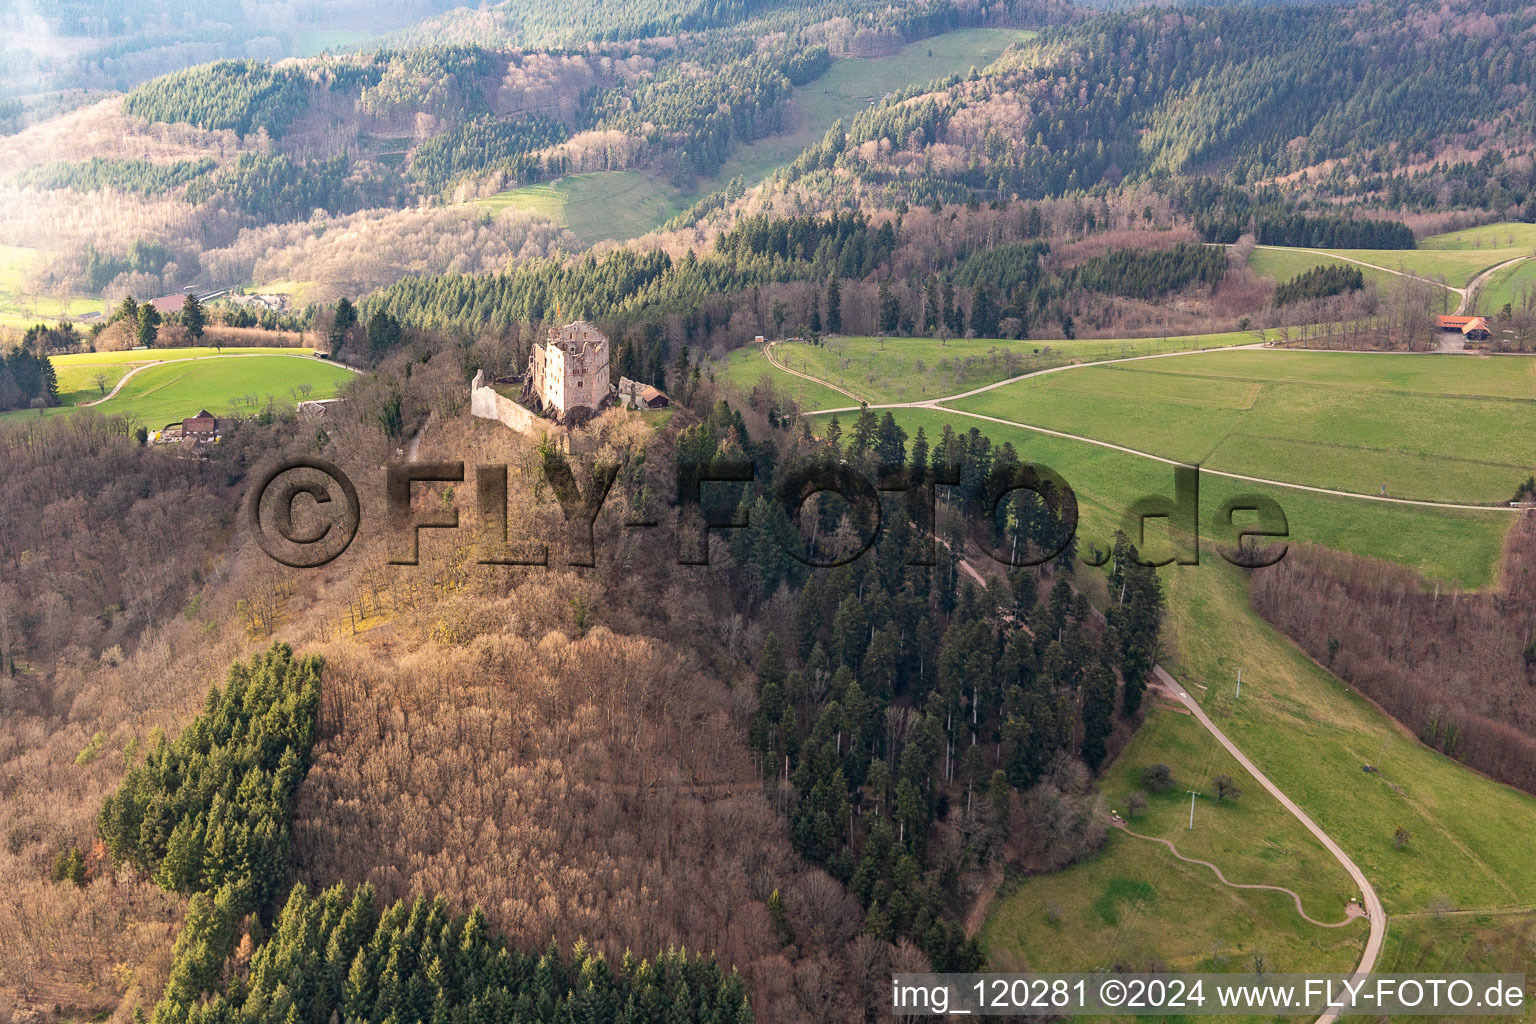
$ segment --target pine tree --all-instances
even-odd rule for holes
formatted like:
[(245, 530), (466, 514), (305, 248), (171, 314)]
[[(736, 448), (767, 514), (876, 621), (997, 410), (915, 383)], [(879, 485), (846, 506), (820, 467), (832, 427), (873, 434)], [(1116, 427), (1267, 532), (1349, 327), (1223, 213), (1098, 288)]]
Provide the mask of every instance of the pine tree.
[(878, 328), (882, 333), (891, 334), (899, 330), (901, 318), (901, 303), (893, 293), (890, 278), (882, 278), (879, 283), (878, 304)]
[(138, 322), (136, 336), (137, 344), (143, 347), (153, 347), (158, 336), (158, 329), (162, 321), (161, 315), (152, 303), (147, 302), (138, 307)]
[(195, 294), (189, 292), (185, 297), (181, 312), (181, 322), (187, 337), (194, 344), (200, 342), (203, 336), (207, 320), (205, 308)]
[(1115, 682), (1113, 674), (1104, 666), (1096, 666), (1089, 674), (1083, 693), (1081, 716), (1083, 734), (1081, 753), (1083, 760), (1096, 773), (1107, 755), (1106, 740), (1112, 730), (1112, 718), (1114, 706)]
[(350, 329), (357, 324), (358, 318), (356, 308), (348, 298), (342, 297), (337, 301), (328, 338), (330, 349), (333, 353), (337, 352), (345, 342)]
[(825, 323), (826, 331), (831, 334), (841, 334), (842, 326), (840, 285), (837, 276), (834, 274), (829, 276), (826, 288), (826, 310)]
[(139, 306), (132, 295), (127, 295), (118, 306), (114, 315), (114, 319), (119, 319), (136, 326), (139, 320)]

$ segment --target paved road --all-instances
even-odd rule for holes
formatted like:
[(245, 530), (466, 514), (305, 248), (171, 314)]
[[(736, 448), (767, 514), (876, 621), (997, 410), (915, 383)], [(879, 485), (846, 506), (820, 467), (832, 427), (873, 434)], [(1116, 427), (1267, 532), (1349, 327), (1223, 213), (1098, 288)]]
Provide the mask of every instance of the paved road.
[[(1197, 701), (1162, 666), (1154, 666), (1154, 673), (1164, 688), (1183, 703), (1196, 718), (1249, 773), (1311, 832), (1345, 869), (1361, 892), (1370, 926), (1370, 933), (1359, 964), (1355, 972), (1356, 977), (1369, 975), (1375, 968), (1385, 936), (1386, 916), (1378, 895), (1360, 867), (1293, 801), (1270, 780), (1212, 721)], [(1319, 1018), (1317, 1024), (1332, 1024), (1339, 1014), (1331, 1010)]]

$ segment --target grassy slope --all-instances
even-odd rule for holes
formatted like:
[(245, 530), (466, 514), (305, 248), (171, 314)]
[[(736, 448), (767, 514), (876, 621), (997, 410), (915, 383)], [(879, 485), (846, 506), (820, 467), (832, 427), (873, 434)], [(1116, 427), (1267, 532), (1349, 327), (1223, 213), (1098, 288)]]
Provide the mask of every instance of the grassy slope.
[[(100, 399), (116, 385), (127, 373), (136, 368), (170, 360), (202, 358), (221, 354), (221, 350), (206, 346), (163, 349), (71, 354), (50, 357), (57, 375), (61, 400), (66, 407)], [(270, 354), (311, 356), (313, 350), (304, 348), (254, 347), (229, 351), (247, 355)], [(105, 393), (95, 379), (99, 373), (105, 376)]]
[(1510, 259), (1531, 254), (1530, 247), (1517, 247), (1477, 249), (1439, 249), (1396, 250), (1342, 249), (1326, 250), (1339, 255), (1435, 280), (1443, 278), (1447, 284), (1457, 287), (1464, 287), (1481, 271)]
[[(1026, 380), (954, 403), (954, 407), (1106, 440), (1216, 469), (1369, 493), (1384, 485), (1392, 495), (1450, 501), (1491, 502), (1505, 501), (1536, 462), (1536, 362), (1522, 358), (1470, 359), (1465, 357), (1262, 351), (1243, 351), (1191, 356), (1083, 369)], [(1411, 411), (1416, 429), (1403, 430), (1404, 411)]]
[(893, 55), (878, 58), (838, 60), (819, 80), (795, 90), (792, 106), (793, 123), (788, 131), (736, 149), (728, 159), (717, 181), (698, 191), (700, 195), (739, 175), (751, 186), (819, 140), (838, 118), (847, 120), (869, 103), (893, 91), (986, 66), (1003, 53), (1010, 44), (1034, 37), (1035, 32), (1003, 29), (962, 29), (910, 44)]
[(1536, 225), (1519, 222), (1502, 222), (1419, 239), (1418, 249), (1447, 250), (1472, 249), (1489, 249), (1536, 246)]
[[(1317, 266), (1338, 265), (1359, 268), (1366, 283), (1373, 285), (1384, 295), (1391, 295), (1400, 282), (1400, 278), (1386, 271), (1351, 263), (1342, 259), (1332, 258), (1301, 250), (1256, 248), (1249, 254), (1248, 267), (1258, 275), (1280, 283), (1284, 283)], [(1446, 299), (1454, 309), (1457, 300), (1455, 294), (1445, 290)], [(1371, 261), (1386, 266), (1396, 265), (1379, 259)]]
[[(1416, 566), (1436, 579), (1474, 588), (1492, 581), (1508, 515), (1392, 506), (1205, 478), (1202, 482), (1202, 534), (1207, 538), (1201, 566), (1165, 570), (1169, 599), (1167, 662), (1239, 745), (1361, 863), (1392, 912), (1419, 910), (1444, 897), (1466, 907), (1536, 902), (1536, 849), (1506, 839), (1536, 827), (1536, 800), (1487, 780), (1420, 745), (1258, 618), (1248, 606), (1244, 574), (1221, 563), (1213, 550), (1221, 502), (1240, 491), (1268, 493), (1286, 509), (1293, 537)], [(981, 424), (996, 441), (1010, 440), (1022, 455), (1061, 470), (1079, 494), (1082, 541), (1105, 545), (1130, 501), (1139, 495), (1172, 491), (1168, 468), (1122, 453), (997, 425)], [(1063, 941), (1034, 925), (1046, 898), (1064, 906), (1063, 919), (1083, 919), (1117, 877), (1135, 878), (1149, 870), (1150, 844), (1115, 841), (1099, 858), (1058, 875), (1030, 880), (997, 906), (986, 935), (1008, 935), (1040, 967), (1067, 966)], [(1205, 892), (1179, 884), (1180, 899), (1144, 900), (1139, 955), (1169, 962), (1224, 942), (1238, 911), (1211, 917), (1184, 913), (1185, 898), (1214, 904), (1220, 895), (1207, 884)], [(1239, 896), (1253, 918), (1246, 928), (1277, 970), (1334, 967), (1350, 959), (1335, 930), (1296, 931), (1294, 910), (1282, 897)], [(978, 422), (933, 411), (902, 410), (896, 415), (910, 433), (920, 425), (933, 437), (947, 420), (963, 431)], [(1139, 734), (1123, 757), (1127, 769), (1163, 757), (1156, 732)], [(1415, 836), (1408, 850), (1394, 850), (1391, 835), (1400, 823)], [(1288, 872), (1278, 867), (1269, 879), (1231, 872), (1242, 880), (1291, 885)], [(1240, 664), (1246, 669), (1243, 701), (1233, 701), (1229, 686)], [(1382, 769), (1372, 776), (1359, 770), (1366, 761)]]
[[(1178, 970), (1248, 969), (1261, 951), (1271, 962), (1348, 967), (1357, 956), (1366, 929), (1362, 921), (1340, 929), (1321, 929), (1302, 920), (1285, 894), (1242, 891), (1220, 885), (1208, 869), (1180, 862), (1163, 846), (1112, 831), (1107, 851), (1084, 866), (1029, 880), (1006, 899), (1006, 910), (992, 915), (980, 937), (995, 963), (1017, 958), (1037, 969), (1124, 965), (1146, 970), (1159, 963)], [(1168, 763), (1177, 785), (1164, 794), (1150, 794), (1148, 811), (1130, 823), (1135, 832), (1171, 839), (1184, 855), (1220, 864), (1229, 881), (1283, 885), (1299, 892), (1310, 915), (1322, 921), (1341, 921), (1351, 892), (1348, 877), (1277, 802), (1268, 796), (1191, 716), (1160, 708), (1153, 709), (1130, 747), (1106, 772), (1100, 783), (1109, 806), (1124, 812), (1126, 794), (1139, 790), (1140, 769), (1154, 762)], [(1199, 797), (1193, 830), (1188, 829), (1189, 787), (1207, 790), (1215, 774), (1230, 774), (1244, 792), (1236, 803), (1215, 804), (1207, 795)], [(1261, 915), (1266, 927), (1254, 929), (1252, 917)]]
[[(838, 337), (825, 339), (821, 346), (787, 342), (776, 345), (775, 356), (787, 366), (835, 383), (874, 404), (893, 403), (935, 398), (964, 391), (1025, 373), (1076, 362), (1091, 362), (1169, 352), (1257, 343), (1259, 334), (1251, 332), (1165, 338), (1045, 340), (952, 339), (942, 344), (934, 338), (896, 338)], [(769, 364), (757, 349), (749, 347), (731, 352), (732, 379), (754, 384), (764, 371), (787, 385), (791, 377)], [(810, 409), (848, 406), (851, 401), (836, 392), (818, 388), (831, 396), (827, 405), (806, 405)]]
[(1528, 260), (1503, 269), (1491, 277), (1479, 291), (1474, 301), (1474, 309), (1483, 315), (1497, 316), (1506, 303), (1518, 309), (1522, 306), (1522, 299), (1536, 287), (1536, 260)]
[(846, 396), (820, 384), (787, 374), (770, 364), (756, 345), (749, 345), (731, 351), (716, 370), (717, 377), (743, 393), (750, 391), (764, 376), (768, 377), (780, 391), (790, 393), (804, 410), (841, 407), (851, 404)]
[(680, 212), (684, 204), (674, 190), (645, 172), (631, 170), (576, 174), (548, 183), (527, 186), (502, 192), (481, 202), (493, 210), (518, 209), (539, 213), (570, 229), (583, 242), (589, 244), (606, 239), (626, 239), (643, 234)]
[[(134, 416), (151, 429), (194, 414), (205, 408), (219, 415), (256, 413), (270, 400), (278, 407), (291, 407), (296, 401), (290, 390), (306, 383), (313, 387), (308, 399), (331, 397), (354, 374), (326, 361), (281, 355), (257, 355), (206, 359), (153, 366), (134, 376), (115, 397), (93, 408), (107, 415), (126, 414)], [(50, 415), (71, 411), (68, 406), (47, 410)], [(13, 418), (37, 413), (22, 411), (5, 414)], [(93, 400), (88, 393), (82, 399)], [(245, 399), (254, 396), (254, 404)]]
[(680, 190), (642, 171), (610, 171), (571, 175), (554, 182), (508, 190), (480, 202), (494, 210), (515, 209), (535, 211), (567, 227), (584, 242), (632, 238), (645, 233), (739, 175), (751, 186), (819, 140), (838, 118), (849, 118), (870, 101), (894, 90), (986, 65), (1000, 55), (1010, 43), (1031, 37), (1035, 33), (1014, 30), (972, 29), (955, 31), (915, 43), (888, 57), (838, 60), (821, 79), (794, 91), (790, 130), (735, 149), (716, 177), (699, 181), (692, 189)]

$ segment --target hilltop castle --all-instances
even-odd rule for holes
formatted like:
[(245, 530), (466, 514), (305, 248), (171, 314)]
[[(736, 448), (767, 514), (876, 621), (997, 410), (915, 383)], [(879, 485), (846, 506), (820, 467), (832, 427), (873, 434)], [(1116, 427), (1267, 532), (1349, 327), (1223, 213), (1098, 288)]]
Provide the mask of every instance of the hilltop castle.
[(551, 413), (561, 423), (582, 419), (597, 412), (610, 402), (612, 390), (610, 379), (610, 343), (607, 337), (586, 321), (579, 320), (563, 327), (551, 328), (545, 343), (534, 348), (531, 354), (526, 389), (529, 396), (537, 399), (542, 409)]

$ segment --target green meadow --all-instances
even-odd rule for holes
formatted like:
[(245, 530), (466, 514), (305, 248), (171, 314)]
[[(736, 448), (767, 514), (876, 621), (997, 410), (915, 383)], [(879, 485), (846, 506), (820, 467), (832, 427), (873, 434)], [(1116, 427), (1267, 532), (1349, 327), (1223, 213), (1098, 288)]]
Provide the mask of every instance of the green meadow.
[(1529, 246), (1477, 249), (1433, 249), (1425, 248), (1410, 250), (1331, 249), (1327, 252), (1434, 280), (1443, 280), (1453, 287), (1464, 287), (1481, 271), (1516, 257), (1532, 255)]
[(1427, 237), (1418, 241), (1418, 248), (1438, 250), (1526, 248), (1536, 247), (1536, 225), (1519, 222), (1501, 222)]
[(1331, 353), (1255, 350), (1204, 354), (1075, 369), (1024, 380), (949, 404), (957, 409), (1091, 437), (1218, 470), (1358, 492), (1452, 502), (1495, 503), (1508, 500), (1518, 483), (1536, 470), (1536, 361), (1531, 358)]
[[(354, 373), (326, 360), (271, 353), (213, 356), (152, 364), (128, 380), (117, 395), (91, 407), (106, 415), (127, 414), (153, 430), (206, 409), (221, 417), (255, 414), (270, 403), (275, 408), (292, 408), (299, 400), (331, 398)], [(49, 415), (64, 414), (83, 402), (96, 401), (101, 392), (92, 379), (97, 372), (116, 373), (113, 384), (135, 367), (129, 361), (119, 360), (100, 363), (73, 363), (58, 367), (61, 395), (72, 403), (45, 411)], [(29, 410), (4, 414), (10, 418), (39, 415)], [(141, 353), (90, 354), (92, 358), (143, 354)], [(75, 357), (57, 357), (56, 364)], [(179, 350), (163, 350), (166, 356)]]
[(1497, 316), (1506, 304), (1518, 309), (1525, 305), (1526, 300), (1536, 294), (1536, 259), (1521, 262), (1497, 271), (1478, 291), (1471, 308), (1483, 315)]
[[(800, 408), (806, 411), (847, 406), (851, 403), (847, 396), (821, 384), (786, 373), (769, 363), (758, 346), (754, 344), (732, 350), (713, 368), (716, 378), (723, 381), (731, 388), (745, 394), (766, 377), (779, 392), (791, 395)], [(800, 364), (795, 362), (790, 364), (798, 369)], [(781, 345), (777, 348), (782, 351), (786, 346)]]
[[(56, 372), (61, 400), (66, 407), (97, 401), (104, 397), (128, 373), (137, 368), (167, 361), (205, 358), (223, 354), (224, 350), (208, 346), (159, 349), (141, 349), (107, 352), (79, 353), (50, 357)], [(251, 354), (312, 356), (314, 350), (305, 348), (253, 347), (228, 350), (232, 353)]]
[[(1345, 971), (1356, 963), (1368, 928), (1362, 919), (1338, 928), (1321, 928), (1298, 916), (1292, 898), (1283, 893), (1239, 889), (1223, 885), (1208, 868), (1180, 861), (1163, 845), (1112, 829), (1101, 854), (1062, 872), (1025, 879), (1006, 890), (979, 936), (994, 968), (1049, 970), (1115, 969), (1192, 971), (1251, 970), (1256, 963)], [(1171, 840), (1185, 856), (1217, 864), (1231, 882), (1281, 885), (1298, 893), (1313, 919), (1342, 923), (1352, 890), (1347, 874), (1286, 810), (1253, 780), (1192, 716), (1154, 705), (1132, 742), (1099, 781), (1107, 806), (1125, 814), (1128, 793), (1142, 793), (1148, 810), (1128, 823), (1134, 832)], [(1140, 785), (1141, 769), (1160, 762), (1171, 767), (1175, 786), (1165, 793), (1147, 793)], [(1243, 792), (1238, 801), (1215, 803), (1209, 792), (1213, 777), (1228, 774)], [(1190, 788), (1198, 789), (1193, 829), (1189, 829)]]
[(1256, 248), (1250, 256), (1250, 265), (1261, 275), (1284, 281), (1316, 265), (1347, 263), (1351, 260), (1371, 265), (1361, 267), (1363, 275), (1383, 289), (1390, 286), (1392, 275), (1371, 268), (1384, 268), (1456, 287), (1464, 287), (1482, 271), (1508, 260), (1533, 254), (1529, 245), (1492, 248), (1463, 248), (1398, 250), (1376, 249), (1313, 249), (1274, 247)]
[[(820, 344), (781, 342), (774, 347), (774, 355), (783, 365), (840, 386), (873, 405), (928, 400), (966, 391), (1027, 373), (1072, 364), (1259, 343), (1264, 335), (1256, 331), (1159, 338), (1117, 339), (1031, 340), (841, 337), (828, 337)], [(733, 351), (727, 360), (731, 382), (752, 385), (766, 372), (782, 386), (795, 388), (808, 383), (777, 370), (755, 346)], [(803, 404), (808, 409), (845, 407), (852, 404), (846, 396), (821, 388), (828, 403), (823, 405)]]
[(1028, 41), (1038, 33), (1032, 31), (1005, 29), (961, 29), (916, 42), (886, 57), (837, 60), (823, 77), (794, 91), (789, 129), (735, 150), (728, 158), (717, 180), (699, 194), (714, 189), (720, 183), (741, 175), (749, 186), (757, 184), (776, 168), (793, 160), (802, 150), (819, 141), (838, 118), (849, 122), (854, 114), (888, 93), (992, 64), (1012, 43)]
[(525, 186), (499, 193), (479, 202), (495, 212), (511, 209), (534, 212), (570, 229), (583, 243), (590, 244), (607, 239), (626, 239), (642, 235), (679, 213), (685, 206), (681, 196), (655, 177), (640, 171), (627, 170), (597, 172), (569, 175), (551, 182)]
[(26, 329), (41, 321), (52, 321), (65, 318), (77, 318), (89, 313), (102, 311), (102, 304), (99, 299), (81, 296), (56, 296), (42, 295), (29, 291), (31, 275), (47, 260), (47, 255), (36, 249), (0, 244), (0, 327)]

